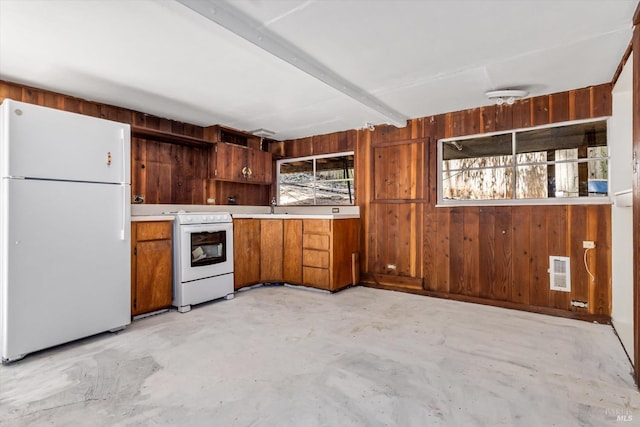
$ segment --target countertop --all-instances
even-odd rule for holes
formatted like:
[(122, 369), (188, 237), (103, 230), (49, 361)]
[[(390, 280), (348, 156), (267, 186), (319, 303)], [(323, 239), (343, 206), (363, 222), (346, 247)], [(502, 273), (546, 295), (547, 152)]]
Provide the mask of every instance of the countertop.
[(146, 221), (173, 221), (175, 216), (171, 215), (134, 215), (136, 216), (131, 216), (131, 222)]
[(346, 219), (359, 218), (359, 214), (301, 214), (295, 213), (287, 214), (275, 213), (277, 214), (261, 213), (234, 213), (231, 217), (240, 219), (241, 218), (268, 219)]
[(170, 215), (163, 215), (164, 212), (175, 212), (179, 211), (194, 212), (228, 212), (235, 218), (278, 219), (345, 219), (360, 218), (360, 211), (358, 206), (337, 206), (338, 212), (332, 212), (337, 208), (333, 206), (275, 206), (275, 214), (269, 214), (270, 206), (220, 205), (183, 205), (161, 204), (131, 204), (132, 221), (144, 221), (148, 220), (155, 221), (170, 220), (174, 217)]

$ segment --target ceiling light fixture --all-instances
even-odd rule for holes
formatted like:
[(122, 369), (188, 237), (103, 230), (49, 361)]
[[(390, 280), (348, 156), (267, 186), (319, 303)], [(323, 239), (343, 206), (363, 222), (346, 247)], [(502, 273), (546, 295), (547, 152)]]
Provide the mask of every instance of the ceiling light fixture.
[(488, 91), (485, 95), (490, 99), (495, 100), (496, 104), (499, 105), (506, 103), (509, 105), (514, 105), (515, 101), (525, 97), (530, 93), (524, 90), (505, 89), (503, 90)]
[(276, 132), (267, 129), (261, 128), (250, 131), (250, 133), (256, 136), (264, 138), (270, 138), (274, 136)]

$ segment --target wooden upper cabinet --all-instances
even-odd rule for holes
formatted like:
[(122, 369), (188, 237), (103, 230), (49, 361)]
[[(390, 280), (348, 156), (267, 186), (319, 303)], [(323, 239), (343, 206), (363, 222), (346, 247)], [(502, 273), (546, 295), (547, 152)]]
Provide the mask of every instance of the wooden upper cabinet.
[(271, 168), (272, 158), (271, 153), (240, 146), (220, 142), (215, 144), (211, 154), (210, 169), (210, 177), (217, 180), (229, 181), (265, 185), (271, 184), (272, 174)]
[(264, 184), (272, 184), (272, 153), (258, 150), (248, 149), (247, 152), (248, 156), (247, 160), (247, 164), (252, 171), (252, 176), (248, 181)]

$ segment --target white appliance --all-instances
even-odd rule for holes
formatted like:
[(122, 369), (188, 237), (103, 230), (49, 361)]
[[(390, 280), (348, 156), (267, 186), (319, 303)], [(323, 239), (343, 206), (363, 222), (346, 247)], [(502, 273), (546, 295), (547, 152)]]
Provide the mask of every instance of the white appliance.
[(175, 214), (174, 229), (174, 263), (173, 304), (181, 312), (189, 312), (192, 304), (197, 304), (221, 298), (232, 299), (234, 295), (233, 250), (233, 227), (231, 214), (222, 212), (179, 212)]
[(124, 328), (130, 321), (130, 132), (129, 125), (5, 99), (0, 106), (0, 345), (2, 362), (15, 361), (32, 352), (109, 330), (113, 331)]

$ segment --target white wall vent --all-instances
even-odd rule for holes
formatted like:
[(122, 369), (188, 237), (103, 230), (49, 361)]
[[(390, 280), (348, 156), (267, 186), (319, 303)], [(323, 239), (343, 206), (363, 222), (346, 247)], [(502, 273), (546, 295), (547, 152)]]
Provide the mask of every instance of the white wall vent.
[(571, 291), (570, 258), (561, 256), (549, 256), (549, 263), (550, 285), (550, 290), (569, 292)]

